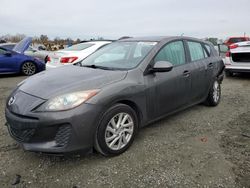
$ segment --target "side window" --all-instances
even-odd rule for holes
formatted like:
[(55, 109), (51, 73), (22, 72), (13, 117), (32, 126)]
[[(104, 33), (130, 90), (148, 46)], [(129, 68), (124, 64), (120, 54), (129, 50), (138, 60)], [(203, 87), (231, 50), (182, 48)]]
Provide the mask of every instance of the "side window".
[(203, 48), (201, 44), (202, 43), (197, 42), (193, 42), (189, 41), (186, 43), (188, 43), (189, 51), (190, 51), (191, 61), (196, 61), (202, 59), (204, 59), (205, 58)]
[(7, 51), (3, 49), (0, 48), (0, 55), (4, 55)]
[(161, 61), (168, 61), (174, 65), (175, 66), (183, 64), (185, 64), (185, 53), (184, 46), (182, 41), (175, 41), (177, 42), (172, 42), (168, 44), (160, 50), (160, 51), (156, 56), (154, 59), (154, 62)]
[(206, 48), (208, 53), (208, 57), (210, 57), (211, 53), (211, 49), (209, 45), (205, 44), (205, 48)]

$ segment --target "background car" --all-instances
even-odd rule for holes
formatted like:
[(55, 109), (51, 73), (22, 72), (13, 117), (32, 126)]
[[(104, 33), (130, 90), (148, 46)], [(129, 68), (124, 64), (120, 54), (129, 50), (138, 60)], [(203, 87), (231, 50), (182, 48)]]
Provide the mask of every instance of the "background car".
[(28, 38), (25, 38), (17, 44), (14, 46), (13, 50), (9, 50), (2, 47), (0, 47), (0, 74), (21, 73), (29, 76), (41, 71), (45, 70), (45, 63), (36, 58), (25, 55), (24, 56), (24, 51), (28, 48), (30, 44), (32, 39), (30, 37), (26, 37)]
[(94, 148), (102, 154), (108, 156), (118, 155), (125, 151), (132, 143), (139, 128), (147, 125), (165, 116), (203, 102), (211, 106), (215, 106), (219, 104), (221, 96), (221, 89), (220, 85), (222, 81), (224, 65), (222, 60), (211, 44), (197, 39), (185, 37), (146, 37), (121, 40), (108, 45), (95, 52), (82, 61), (80, 66), (70, 66), (52, 70), (36, 75), (25, 80), (7, 99), (6, 112), (7, 125), (11, 136), (22, 144), (24, 150), (52, 153), (63, 153), (77, 151), (88, 151)]
[(244, 37), (246, 36), (242, 37), (229, 37), (229, 38), (225, 40), (224, 44), (228, 46), (230, 46), (232, 44), (240, 42), (249, 41), (250, 41), (250, 38), (248, 37)]
[(248, 42), (242, 42), (233, 44), (229, 46), (229, 50), (226, 54), (225, 63), (225, 72), (227, 76), (231, 76), (235, 73), (242, 73), (249, 72), (250, 74), (250, 41), (246, 41)]
[(71, 65), (77, 63), (81, 61), (88, 56), (93, 53), (97, 50), (106, 45), (112, 42), (110, 41), (89, 41), (91, 42), (86, 42), (80, 43), (64, 49), (62, 50), (60, 50), (50, 54), (47, 60), (46, 67), (49, 68), (54, 68), (59, 67), (65, 65)]
[(25, 55), (38, 58), (39, 59), (42, 61), (46, 62), (48, 60), (46, 59), (50, 54), (51, 52), (46, 50), (46, 49), (41, 46), (36, 47), (32, 46), (29, 46), (27, 50), (24, 53)]
[[(46, 50), (46, 48), (42, 45), (29, 45), (29, 46), (25, 51), (24, 53), (25, 55), (35, 57), (41, 60), (42, 61), (46, 61), (46, 59), (49, 55), (51, 52)], [(15, 47), (16, 43), (2, 43), (4, 44), (0, 44), (0, 47), (2, 47), (6, 49), (12, 50)]]

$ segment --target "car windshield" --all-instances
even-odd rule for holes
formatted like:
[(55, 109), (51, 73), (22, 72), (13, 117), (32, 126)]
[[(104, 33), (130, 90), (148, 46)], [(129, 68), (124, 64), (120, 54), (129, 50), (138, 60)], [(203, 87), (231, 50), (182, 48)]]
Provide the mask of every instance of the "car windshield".
[(110, 69), (131, 69), (137, 66), (146, 56), (149, 52), (157, 43), (158, 42), (125, 42), (119, 41), (121, 42), (115, 42), (108, 45), (102, 48), (82, 61), (81, 64), (82, 66), (96, 68), (100, 67)]
[(81, 44), (77, 44), (67, 48), (66, 48), (61, 51), (79, 51), (84, 50), (94, 45), (93, 43), (79, 43)]

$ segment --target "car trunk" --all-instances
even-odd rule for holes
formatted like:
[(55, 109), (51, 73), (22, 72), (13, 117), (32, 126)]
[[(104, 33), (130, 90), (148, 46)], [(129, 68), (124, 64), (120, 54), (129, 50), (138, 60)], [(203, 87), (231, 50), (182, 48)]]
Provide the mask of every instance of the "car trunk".
[(243, 63), (249, 63), (250, 65), (250, 51), (249, 53), (243, 52), (245, 53), (232, 53), (232, 59), (234, 62)]

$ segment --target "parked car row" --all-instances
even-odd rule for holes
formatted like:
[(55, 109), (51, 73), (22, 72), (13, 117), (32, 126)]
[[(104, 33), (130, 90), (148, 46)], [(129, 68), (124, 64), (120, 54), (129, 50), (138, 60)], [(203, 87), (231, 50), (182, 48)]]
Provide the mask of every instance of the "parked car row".
[(90, 42), (86, 42), (77, 44), (67, 48), (55, 52), (50, 54), (48, 57), (46, 67), (49, 68), (54, 68), (59, 67), (65, 65), (70, 65), (81, 62), (82, 60), (99, 49), (106, 45), (111, 43), (111, 41), (92, 41)]
[[(0, 74), (4, 74), (21, 73), (25, 75), (29, 76), (41, 71), (45, 70), (45, 63), (47, 63), (47, 69), (54, 68), (65, 65), (70, 65), (81, 62), (85, 58), (107, 44), (111, 43), (111, 41), (94, 41), (77, 44), (70, 47), (53, 53), (45, 50), (44, 48), (38, 48), (42, 46), (35, 47), (30, 45), (31, 43), (31, 38), (27, 37), (18, 43), (6, 43), (0, 44)], [(17, 50), (22, 47), (22, 50)]]

